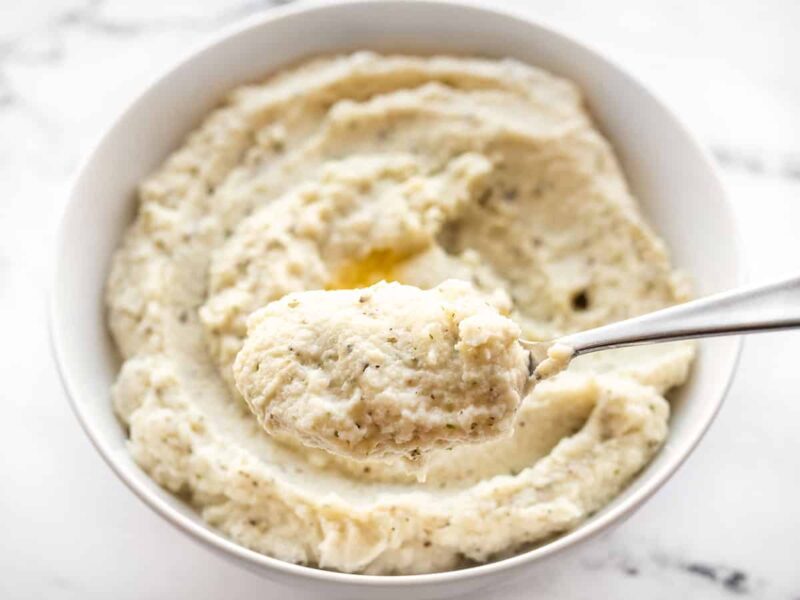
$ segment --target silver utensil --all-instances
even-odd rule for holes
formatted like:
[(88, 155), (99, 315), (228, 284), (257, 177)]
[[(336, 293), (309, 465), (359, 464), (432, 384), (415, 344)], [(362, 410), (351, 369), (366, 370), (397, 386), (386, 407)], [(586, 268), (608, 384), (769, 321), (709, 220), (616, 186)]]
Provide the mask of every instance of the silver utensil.
[[(565, 367), (572, 358), (592, 352), (635, 345), (707, 337), (773, 331), (800, 327), (800, 275), (777, 282), (724, 292), (622, 321), (564, 336), (555, 340), (536, 342), (521, 339), (522, 345), (530, 350), (532, 358), (530, 368), (532, 376), (548, 357), (548, 353), (559, 344), (562, 363), (549, 376)], [(571, 349), (571, 357), (562, 355)]]

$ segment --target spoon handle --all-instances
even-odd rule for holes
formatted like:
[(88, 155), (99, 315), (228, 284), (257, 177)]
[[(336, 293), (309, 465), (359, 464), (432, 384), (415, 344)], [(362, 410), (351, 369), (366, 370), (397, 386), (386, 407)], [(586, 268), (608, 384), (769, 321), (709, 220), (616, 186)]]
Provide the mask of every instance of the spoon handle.
[(717, 294), (619, 322), (565, 336), (557, 341), (572, 347), (577, 355), (595, 351), (654, 342), (661, 342), (706, 337), (772, 331), (800, 327), (800, 275), (776, 282)]

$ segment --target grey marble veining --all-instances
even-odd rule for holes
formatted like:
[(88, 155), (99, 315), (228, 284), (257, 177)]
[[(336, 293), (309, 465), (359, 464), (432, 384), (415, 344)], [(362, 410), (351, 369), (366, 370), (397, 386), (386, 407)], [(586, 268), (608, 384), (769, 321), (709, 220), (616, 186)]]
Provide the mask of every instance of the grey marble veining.
[(795, 181), (800, 181), (800, 154), (786, 154), (775, 157), (766, 156), (762, 153), (739, 149), (734, 146), (711, 146), (711, 151), (718, 164), (727, 169), (744, 171), (752, 174), (782, 178)]
[[(0, 598), (107, 598), (139, 598), (296, 597), (222, 561), (189, 541), (140, 504), (100, 460), (70, 413), (47, 350), (44, 295), (48, 283), (53, 223), (75, 167), (110, 121), (145, 84), (195, 44), (221, 28), (276, 3), (263, 0), (217, 0), (169, 2), (162, 0), (44, 0), (0, 3), (0, 255), (0, 366), (3, 415), (0, 421)], [(800, 467), (800, 441), (795, 424), (800, 422), (800, 378), (793, 359), (800, 354), (800, 335), (791, 332), (749, 339), (728, 403), (702, 444), (671, 482), (625, 524), (558, 561), (522, 592), (512, 586), (494, 591), (496, 598), (755, 598), (800, 600), (800, 483), (794, 475)], [(800, 3), (784, 0), (691, 3), (623, 0), (565, 2), (512, 0), (506, 3), (587, 40), (633, 71), (666, 100), (708, 146), (721, 167), (739, 218), (748, 265), (755, 279), (765, 279), (800, 269), (800, 67)]]

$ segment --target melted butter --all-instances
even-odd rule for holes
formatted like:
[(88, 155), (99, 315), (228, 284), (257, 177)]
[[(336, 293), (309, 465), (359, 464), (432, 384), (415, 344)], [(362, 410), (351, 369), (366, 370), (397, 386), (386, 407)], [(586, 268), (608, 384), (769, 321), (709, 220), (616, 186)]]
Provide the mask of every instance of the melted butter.
[(397, 268), (410, 256), (399, 254), (391, 249), (373, 250), (364, 258), (346, 263), (339, 268), (325, 287), (326, 290), (349, 289), (368, 287), (382, 281), (392, 282), (397, 280)]

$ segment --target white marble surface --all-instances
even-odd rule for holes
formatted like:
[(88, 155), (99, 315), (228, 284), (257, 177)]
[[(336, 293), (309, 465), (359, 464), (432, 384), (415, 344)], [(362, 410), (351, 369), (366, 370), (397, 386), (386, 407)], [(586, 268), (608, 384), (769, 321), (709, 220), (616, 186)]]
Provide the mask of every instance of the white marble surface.
[[(222, 561), (182, 536), (136, 500), (101, 461), (68, 409), (48, 351), (44, 294), (48, 279), (53, 215), (64, 197), (69, 177), (96, 137), (135, 91), (194, 43), (233, 20), (267, 7), (270, 2), (255, 0), (138, 0), (5, 0), (0, 3), (0, 461), (0, 598), (285, 598), (292, 594)], [(524, 592), (498, 590), (497, 598), (728, 598), (738, 596), (795, 600), (800, 598), (800, 367), (800, 332), (753, 337), (746, 345), (742, 365), (722, 413), (696, 453), (658, 495), (623, 526), (555, 566), (549, 578)], [(800, 38), (800, 3), (791, 0), (667, 2), (629, 0), (581, 1), (540, 0), (520, 6), (599, 47), (638, 74), (664, 97), (713, 150), (723, 169), (741, 224), (748, 262), (754, 279), (764, 279), (800, 268)]]

